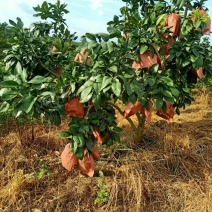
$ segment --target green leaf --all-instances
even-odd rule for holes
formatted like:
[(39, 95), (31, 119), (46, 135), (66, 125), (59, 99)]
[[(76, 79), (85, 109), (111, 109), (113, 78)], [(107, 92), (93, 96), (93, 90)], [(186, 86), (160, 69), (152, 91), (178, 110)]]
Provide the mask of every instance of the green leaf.
[(78, 146), (78, 142), (77, 141), (73, 139), (72, 143), (71, 144), (71, 151), (75, 154), (76, 154)]
[(165, 114), (167, 111), (167, 106), (165, 101), (164, 101), (161, 109), (162, 109), (162, 110)]
[(199, 58), (193, 55), (191, 55), (190, 58), (192, 62), (194, 62)]
[(102, 90), (111, 83), (112, 79), (111, 77), (105, 76), (104, 76), (102, 81), (102, 85), (100, 90)]
[(157, 110), (161, 109), (161, 108), (163, 104), (163, 99), (162, 98), (158, 98), (157, 100), (156, 98), (156, 108)]
[(169, 86), (173, 86), (174, 85), (172, 80), (170, 78), (166, 77), (161, 77), (160, 80), (161, 81), (165, 84)]
[(106, 52), (107, 48), (107, 42), (101, 42), (102, 49), (103, 48)]
[(36, 76), (27, 83), (36, 84), (40, 84), (45, 82), (49, 82), (49, 78), (48, 78), (41, 76), (38, 75)]
[(78, 159), (82, 160), (84, 156), (84, 148), (82, 147), (78, 148), (77, 149), (77, 150), (75, 154)]
[(114, 132), (122, 132), (123, 131), (122, 128), (121, 128), (117, 126), (116, 125), (113, 129)]
[(145, 51), (149, 48), (148, 47), (147, 45), (142, 45), (140, 48), (140, 54), (143, 54), (145, 52), (147, 52)]
[(182, 63), (182, 67), (188, 66), (191, 62), (190, 60), (187, 60)]
[(19, 61), (18, 61), (15, 68), (16, 72), (20, 75), (22, 74), (22, 67)]
[(97, 94), (93, 99), (92, 97), (92, 101), (96, 109), (98, 109), (101, 103), (101, 95), (99, 95)]
[(65, 131), (57, 133), (58, 138), (59, 137), (66, 138), (72, 138), (72, 136), (70, 132)]
[(179, 108), (176, 108), (176, 112), (179, 116), (180, 115), (180, 111)]
[(2, 88), (0, 91), (0, 97), (5, 94), (6, 94), (12, 90), (7, 88)]
[(97, 42), (92, 40), (92, 42), (91, 40), (88, 44), (88, 49), (91, 49), (97, 46), (99, 44)]
[(75, 142), (77, 142), (77, 147), (83, 147), (85, 143), (85, 140), (83, 135), (79, 134), (75, 135), (77, 136), (73, 136), (74, 143)]
[(152, 77), (150, 78), (149, 79), (148, 77), (147, 82), (151, 87), (154, 86), (155, 82), (156, 84), (156, 79)]
[(85, 82), (79, 89), (77, 93), (78, 95), (80, 93), (88, 87), (93, 86), (94, 85), (94, 81), (90, 80), (89, 80)]
[(151, 22), (155, 22), (156, 17), (156, 13), (154, 12), (153, 11), (150, 15), (150, 18)]
[(188, 88), (183, 88), (183, 91), (186, 93), (190, 93), (191, 90)]
[[(5, 89), (3, 93), (2, 94), (2, 100), (6, 101), (14, 99), (20, 92), (17, 90)], [(1, 92), (3, 90), (2, 88)]]
[(92, 91), (89, 95), (85, 96), (82, 97), (84, 98), (81, 98), (80, 102), (83, 103), (88, 102), (91, 98), (93, 94), (93, 93)]
[(99, 36), (106, 42), (109, 40), (110, 36), (106, 33), (98, 33)]
[(111, 86), (109, 86), (105, 88), (104, 87), (103, 91), (104, 95), (109, 89), (110, 91)]
[(193, 24), (195, 28), (199, 28), (202, 22), (201, 20), (197, 20), (197, 21), (193, 23)]
[(192, 51), (196, 57), (199, 57), (200, 55), (196, 49), (194, 48), (192, 48)]
[(56, 94), (54, 92), (46, 91), (42, 93), (39, 95), (44, 96), (51, 96), (52, 101), (54, 101), (55, 97)]
[(168, 102), (172, 104), (174, 104), (174, 98), (172, 96), (172, 98), (164, 96), (164, 99)]
[(0, 82), (0, 86), (6, 88), (16, 88), (20, 85), (15, 81), (11, 80), (6, 80), (8, 81), (4, 81)]
[(201, 56), (200, 55), (195, 63), (198, 68), (203, 66), (203, 57)]
[(129, 96), (129, 101), (133, 103), (135, 103), (137, 99), (137, 97), (133, 92), (133, 94)]
[(179, 6), (179, 10), (180, 9), (184, 6), (185, 2), (185, 0), (181, 0), (181, 2)]
[(114, 94), (118, 97), (120, 96), (121, 92), (121, 83), (116, 81), (112, 83), (112, 87), (111, 87)]
[(17, 19), (17, 25), (19, 28), (23, 28), (24, 25), (22, 21), (19, 17), (15, 18)]
[(133, 39), (129, 40), (129, 43), (132, 48), (136, 48), (139, 44), (139, 42), (140, 42), (138, 38), (131, 38)]
[(9, 23), (13, 26), (16, 27), (17, 25), (15, 22), (9, 19)]
[(99, 94), (101, 90), (100, 91), (102, 84), (103, 83), (97, 82), (93, 84), (93, 87), (96, 94)]
[(29, 113), (32, 109), (33, 106), (37, 99), (37, 97), (34, 97), (30, 95), (31, 96), (28, 96), (23, 100), (22, 105), (22, 109), (27, 113)]
[(170, 88), (171, 91), (173, 96), (177, 97), (175, 98), (179, 97), (180, 92), (175, 88)]
[(91, 93), (93, 86), (89, 86), (91, 87), (88, 87), (81, 92), (81, 99), (84, 99)]
[(163, 23), (164, 21), (167, 16), (167, 14), (163, 14), (159, 16), (157, 20), (156, 25), (164, 24)]
[(113, 65), (115, 66), (112, 66), (108, 69), (112, 72), (117, 73), (118, 71), (118, 70), (117, 66)]
[(162, 94), (167, 97), (172, 98), (172, 96), (171, 92), (167, 91), (168, 90), (164, 90), (163, 89)]
[(113, 21), (116, 23), (120, 22), (119, 21), (119, 17), (115, 15), (114, 16)]
[(160, 93), (160, 90), (157, 88), (156, 88), (152, 90), (152, 95), (154, 95)]
[(100, 132), (104, 132), (106, 128), (106, 124), (102, 122), (100, 126)]
[(16, 118), (21, 115), (22, 111), (22, 102), (19, 102), (19, 103), (15, 105), (13, 112), (13, 113)]
[(115, 133), (113, 133), (114, 141), (119, 142), (120, 142), (120, 138), (119, 134)]
[(121, 37), (121, 32), (117, 29), (113, 27), (109, 26), (107, 29), (108, 33), (109, 31), (110, 37), (110, 38)]
[(10, 103), (4, 102), (3, 102), (0, 107), (0, 113), (4, 113), (8, 111), (10, 105), (8, 104)]
[(60, 126), (61, 122), (61, 120), (60, 113), (57, 111), (53, 111), (52, 113), (51, 111), (52, 118), (51, 121), (50, 119), (51, 123), (57, 126)]
[(23, 82), (27, 82), (27, 72), (25, 68), (23, 68), (22, 71), (21, 75), (22, 79)]
[(181, 57), (176, 57), (176, 64), (177, 68), (181, 68), (182, 64), (182, 60)]
[(96, 36), (94, 34), (90, 33), (86, 33), (85, 36), (89, 39), (93, 41), (96, 41)]
[(92, 151), (94, 146), (94, 142), (90, 139), (86, 139), (86, 143), (85, 141), (86, 146), (91, 153)]
[(129, 96), (134, 92), (134, 88), (131, 83), (129, 84), (127, 84), (127, 95)]
[(168, 59), (167, 57), (166, 61), (171, 62), (175, 57), (175, 55), (170, 54), (172, 55), (168, 56)]
[(114, 49), (113, 42), (109, 41), (107, 42), (107, 46), (110, 54), (112, 51), (113, 53)]
[(149, 48), (152, 59), (153, 58), (155, 54), (155, 50), (153, 46), (151, 45), (150, 44)]
[(148, 101), (145, 97), (141, 97), (139, 101), (140, 101), (141, 106), (145, 106), (147, 109), (148, 105)]
[(143, 96), (143, 92), (142, 87), (140, 84), (139, 86), (135, 84), (135, 92), (139, 97)]

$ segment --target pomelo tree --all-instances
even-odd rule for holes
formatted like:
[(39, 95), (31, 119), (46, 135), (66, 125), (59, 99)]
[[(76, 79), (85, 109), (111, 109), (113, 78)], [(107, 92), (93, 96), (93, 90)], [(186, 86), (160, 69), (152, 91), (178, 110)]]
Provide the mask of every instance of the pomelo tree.
[[(87, 33), (82, 37), (81, 42), (77, 42), (76, 33), (70, 33), (63, 16), (68, 13), (65, 3), (61, 4), (59, 0), (54, 4), (45, 2), (41, 5), (34, 7), (36, 17), (40, 17), (42, 21), (33, 23), (30, 27), (26, 28), (20, 18), (15, 21), (10, 20), (10, 28), (12, 35), (8, 42), (12, 47), (5, 50), (6, 56), (4, 60), (7, 72), (0, 84), (0, 93), (1, 103), (0, 112), (4, 113), (11, 108), (15, 117), (23, 116), (35, 119), (45, 119), (59, 126), (64, 115), (70, 116), (70, 122), (67, 131), (59, 133), (59, 136), (67, 138), (70, 142), (70, 147), (65, 156), (69, 155), (73, 164), (67, 165), (70, 171), (73, 165), (80, 164), (86, 158), (89, 166), (93, 168), (93, 159), (99, 159), (98, 152), (94, 148), (96, 142), (110, 146), (115, 141), (120, 141), (119, 133), (122, 129), (118, 127), (116, 121), (115, 110), (122, 114), (130, 123), (135, 142), (141, 142), (145, 123), (151, 124), (151, 113), (155, 110), (158, 115), (168, 120), (172, 120), (174, 113), (180, 114), (180, 109), (192, 103), (191, 89), (197, 81), (198, 77), (202, 78), (206, 75), (211, 75), (212, 66), (210, 57), (212, 53), (209, 43), (202, 44), (202, 38), (204, 34), (210, 34), (210, 19), (204, 6), (205, 1), (174, 0), (170, 2), (163, 0), (123, 0), (125, 6), (120, 9), (120, 15), (115, 15), (112, 20), (108, 22), (107, 33)], [(75, 53), (80, 53), (85, 50), (89, 53), (82, 63), (74, 62)], [(127, 106), (123, 112), (116, 101), (120, 101)], [(86, 165), (81, 164), (80, 168), (86, 174)], [(130, 116), (136, 114), (137, 121), (133, 122)]]

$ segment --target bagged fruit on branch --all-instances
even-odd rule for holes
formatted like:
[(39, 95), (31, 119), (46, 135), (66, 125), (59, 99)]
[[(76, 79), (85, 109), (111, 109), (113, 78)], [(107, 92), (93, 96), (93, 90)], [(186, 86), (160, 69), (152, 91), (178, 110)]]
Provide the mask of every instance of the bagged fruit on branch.
[(142, 54), (138, 53), (140, 54), (137, 55), (139, 59), (139, 62), (134, 61), (132, 65), (132, 68), (136, 69), (143, 68), (148, 68), (152, 66), (153, 65), (159, 63), (157, 64), (161, 65), (159, 53), (157, 48), (156, 45), (153, 44), (152, 47), (154, 48), (155, 52), (156, 53), (152, 56), (150, 51), (149, 49), (147, 50)]
[(192, 66), (191, 70), (193, 73), (201, 79), (203, 79), (204, 78), (203, 67), (201, 67), (197, 70), (195, 70)]
[(71, 171), (78, 162), (78, 159), (75, 154), (72, 153), (70, 149), (70, 144), (67, 144), (61, 155), (62, 166), (69, 171)]
[(104, 141), (108, 136), (109, 135), (101, 136), (100, 129), (98, 128), (93, 130), (93, 134), (95, 138), (95, 139), (97, 142), (102, 144)]
[(173, 117), (175, 113), (175, 112), (174, 108), (172, 104), (168, 102), (166, 102), (166, 113), (164, 113), (162, 109), (161, 109), (156, 112), (156, 116), (157, 115), (163, 118), (172, 122), (173, 121)]
[(171, 32), (171, 36), (175, 37), (179, 37), (181, 32), (181, 28), (180, 24), (181, 22), (181, 18), (179, 14), (174, 13), (170, 13), (166, 18), (165, 21), (164, 26), (168, 26), (170, 27), (169, 30)]
[(100, 159), (100, 155), (96, 147), (93, 147), (92, 151), (92, 155), (94, 159), (95, 160), (99, 160)]
[(71, 116), (81, 118), (83, 118), (85, 115), (84, 107), (82, 103), (80, 103), (80, 99), (77, 97), (74, 98), (70, 100), (70, 98), (64, 105), (65, 109), (65, 113), (67, 116)]
[(84, 158), (82, 160), (78, 160), (78, 163), (77, 168), (83, 173), (89, 176), (89, 177), (93, 177), (94, 173), (94, 159), (92, 155), (91, 156), (86, 148), (84, 151)]

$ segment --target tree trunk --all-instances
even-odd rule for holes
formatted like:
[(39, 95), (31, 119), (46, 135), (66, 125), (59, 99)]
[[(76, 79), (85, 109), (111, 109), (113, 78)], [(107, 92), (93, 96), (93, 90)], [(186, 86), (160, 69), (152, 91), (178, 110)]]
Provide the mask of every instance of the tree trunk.
[(138, 121), (138, 127), (137, 125), (136, 129), (133, 130), (133, 135), (134, 143), (137, 144), (142, 143), (142, 139), (144, 131), (145, 123), (146, 118), (145, 117), (144, 115), (140, 115), (139, 113), (136, 114)]

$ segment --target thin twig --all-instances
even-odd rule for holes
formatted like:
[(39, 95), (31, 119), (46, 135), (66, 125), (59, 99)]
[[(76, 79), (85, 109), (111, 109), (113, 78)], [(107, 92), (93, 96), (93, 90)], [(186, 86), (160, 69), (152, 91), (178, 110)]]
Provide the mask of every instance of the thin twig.
[(89, 106), (85, 117), (87, 117), (90, 112), (90, 110), (95, 106), (93, 104)]
[(42, 67), (51, 73), (55, 76), (58, 77), (58, 75), (51, 70), (46, 67), (42, 62), (36, 53), (32, 46), (30, 45), (31, 48), (34, 53), (37, 57), (37, 58), (39, 61)]

